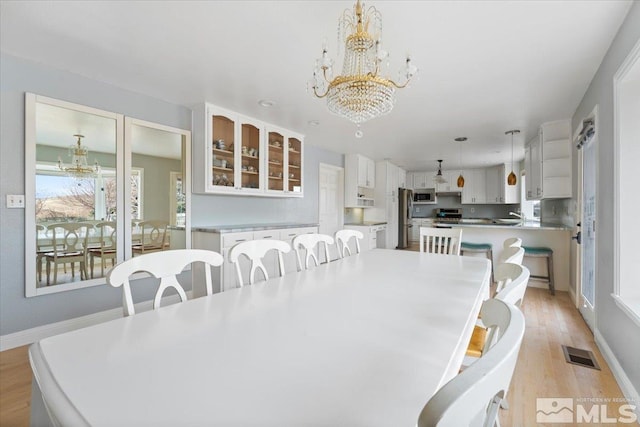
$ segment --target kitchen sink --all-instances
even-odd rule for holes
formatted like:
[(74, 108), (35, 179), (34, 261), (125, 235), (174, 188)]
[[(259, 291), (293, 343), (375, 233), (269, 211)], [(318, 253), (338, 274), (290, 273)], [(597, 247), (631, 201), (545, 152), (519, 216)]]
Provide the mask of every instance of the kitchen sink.
[(522, 219), (512, 218), (500, 218), (498, 219), (494, 219), (491, 221), (495, 224), (504, 225), (518, 225), (522, 223)]

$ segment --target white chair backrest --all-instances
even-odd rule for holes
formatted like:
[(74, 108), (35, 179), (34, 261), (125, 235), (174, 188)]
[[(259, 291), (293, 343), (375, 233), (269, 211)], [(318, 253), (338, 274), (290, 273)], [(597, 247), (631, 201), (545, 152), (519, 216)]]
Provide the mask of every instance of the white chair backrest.
[(462, 233), (462, 228), (442, 228), (420, 227), (420, 252), (424, 252), (441, 254), (460, 255), (460, 248)]
[(285, 275), (284, 263), (282, 254), (287, 253), (291, 250), (291, 246), (286, 242), (278, 240), (267, 239), (253, 240), (239, 243), (232, 247), (229, 253), (229, 261), (235, 264), (237, 279), (240, 287), (244, 285), (239, 258), (242, 254), (249, 259), (251, 263), (251, 267), (249, 275), (249, 283), (254, 284), (257, 270), (261, 270), (265, 280), (269, 279), (267, 270), (262, 261), (266, 253), (272, 250), (276, 250), (278, 255), (279, 269), (281, 277)]
[(52, 240), (53, 252), (84, 252), (87, 248), (87, 242), (89, 234), (94, 230), (94, 226), (90, 223), (76, 222), (72, 222), (68, 223), (61, 223), (51, 224), (48, 226), (48, 230), (52, 230)]
[(123, 286), (123, 308), (125, 316), (129, 316), (135, 314), (129, 278), (134, 272), (148, 272), (154, 277), (161, 280), (153, 302), (153, 308), (157, 309), (160, 305), (162, 295), (167, 288), (175, 288), (182, 302), (187, 299), (183, 288), (177, 280), (176, 275), (180, 274), (187, 265), (196, 262), (205, 262), (205, 278), (207, 295), (213, 294), (212, 287), (211, 275), (209, 266), (219, 267), (224, 262), (223, 257), (219, 253), (207, 250), (191, 249), (180, 249), (157, 252), (152, 252), (135, 257), (116, 265), (107, 275), (107, 283), (114, 287)]
[(95, 225), (95, 227), (98, 231), (100, 240), (100, 248), (105, 249), (116, 249), (116, 221), (106, 221), (104, 222), (100, 222)]
[[(334, 243), (333, 237), (323, 234), (303, 234), (295, 237), (292, 242), (295, 250), (298, 266), (298, 271), (310, 268), (310, 262), (312, 259), (317, 267), (319, 264), (319, 260), (314, 251), (317, 245), (323, 244), (326, 263), (330, 261), (329, 246)], [(302, 265), (301, 253), (304, 249), (305, 253), (304, 269)]]
[(522, 243), (522, 239), (517, 237), (507, 238), (503, 243), (503, 248), (512, 247), (521, 247)]
[(497, 264), (506, 263), (512, 263), (521, 265), (524, 257), (525, 249), (518, 247), (508, 247), (503, 249)]
[(355, 238), (356, 253), (360, 253), (360, 247), (359, 240), (363, 239), (364, 237), (363, 233), (359, 231), (355, 230), (344, 229), (336, 232), (335, 235), (335, 240), (338, 247), (339, 256), (344, 259), (347, 251), (351, 256), (351, 251), (348, 245), (348, 243), (351, 238)]
[(525, 329), (524, 315), (514, 306), (495, 299), (490, 299), (483, 302), (482, 313), (483, 320), (501, 322), (501, 333), (499, 338), (489, 351), (437, 391), (422, 410), (417, 423), (418, 427), (451, 426), (468, 426), (482, 418), (484, 426), (496, 426), (499, 405), (508, 390), (514, 370)]
[(505, 263), (499, 265), (496, 269), (495, 276), (498, 284), (495, 298), (520, 307), (523, 301), (530, 275), (529, 269), (521, 265), (509, 263)]

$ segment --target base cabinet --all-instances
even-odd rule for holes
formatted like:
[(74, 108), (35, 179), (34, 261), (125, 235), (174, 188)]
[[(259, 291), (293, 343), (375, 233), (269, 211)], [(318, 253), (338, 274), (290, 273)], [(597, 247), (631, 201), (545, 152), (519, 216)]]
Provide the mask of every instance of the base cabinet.
[[(386, 244), (386, 238), (387, 224), (380, 224), (378, 225), (345, 225), (344, 228), (359, 231), (363, 233), (363, 239), (359, 242), (360, 244), (361, 251), (366, 251), (378, 248), (385, 248)], [(350, 239), (349, 246), (352, 254), (356, 254), (356, 249), (354, 239)]]
[[(227, 232), (192, 231), (192, 248), (197, 249), (203, 249), (215, 251), (222, 254), (224, 261), (222, 267), (212, 269), (213, 293), (234, 289), (238, 286), (235, 268), (234, 264), (229, 261), (229, 252), (232, 247), (239, 243), (252, 240), (269, 239), (285, 241), (291, 245), (294, 237), (301, 234), (318, 233), (318, 227), (301, 227), (297, 228), (290, 228), (253, 231)], [(204, 284), (204, 267), (195, 263), (192, 272), (194, 286), (193, 291), (194, 297), (205, 296), (207, 290), (197, 284)], [(262, 261), (265, 266), (270, 277), (275, 277), (279, 275), (278, 259), (276, 251), (270, 251)], [(293, 248), (290, 252), (283, 255), (285, 273), (291, 273), (297, 271), (297, 262), (295, 252)], [(250, 265), (244, 256), (239, 260), (244, 283), (248, 282)]]

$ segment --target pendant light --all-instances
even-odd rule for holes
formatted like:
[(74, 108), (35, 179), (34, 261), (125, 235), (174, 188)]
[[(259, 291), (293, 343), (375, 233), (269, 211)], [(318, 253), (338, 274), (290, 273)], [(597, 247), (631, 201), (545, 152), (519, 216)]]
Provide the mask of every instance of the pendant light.
[(517, 179), (516, 175), (513, 170), (513, 135), (515, 134), (519, 134), (520, 130), (515, 129), (517, 130), (512, 130), (505, 132), (506, 135), (510, 134), (511, 136), (511, 171), (507, 178), (507, 184), (511, 186), (512, 186), (516, 185), (517, 181)]
[(463, 176), (461, 162), (461, 143), (467, 140), (467, 138), (465, 137), (459, 137), (454, 139), (459, 143), (459, 160), (460, 174), (458, 178), (457, 179), (457, 187), (459, 188), (463, 188), (465, 183), (465, 180)]
[(435, 182), (438, 184), (443, 184), (447, 183), (446, 179), (443, 177), (442, 172), (442, 164), (443, 160), (437, 160), (439, 164), (437, 173), (435, 177)]

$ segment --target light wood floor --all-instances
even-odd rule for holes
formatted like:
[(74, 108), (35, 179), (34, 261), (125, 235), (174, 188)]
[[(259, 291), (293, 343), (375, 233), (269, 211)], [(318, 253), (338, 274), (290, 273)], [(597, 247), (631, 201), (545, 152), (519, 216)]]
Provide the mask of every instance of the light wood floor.
[[(536, 426), (536, 397), (557, 397), (620, 398), (622, 394), (608, 367), (597, 348), (590, 332), (578, 312), (572, 305), (566, 292), (558, 292), (554, 298), (544, 289), (528, 288), (523, 307), (527, 326), (516, 369), (508, 396), (510, 409), (501, 411), (500, 418), (503, 426)], [(0, 352), (0, 426), (17, 427), (28, 426), (31, 376), (26, 346)], [(561, 344), (593, 350), (601, 367), (600, 371), (568, 364), (564, 359)], [(611, 402), (608, 406), (610, 417), (617, 413), (617, 406)]]

